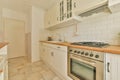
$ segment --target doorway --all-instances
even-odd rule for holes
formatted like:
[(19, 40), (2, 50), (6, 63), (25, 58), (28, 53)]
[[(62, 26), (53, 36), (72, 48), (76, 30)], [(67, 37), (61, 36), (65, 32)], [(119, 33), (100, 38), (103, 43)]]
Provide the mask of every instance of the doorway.
[(4, 23), (5, 37), (5, 41), (8, 42), (9, 42), (8, 49), (8, 58), (14, 58), (24, 56), (26, 56), (25, 49), (25, 22), (23, 21), (12, 19), (8, 18), (4, 18)]

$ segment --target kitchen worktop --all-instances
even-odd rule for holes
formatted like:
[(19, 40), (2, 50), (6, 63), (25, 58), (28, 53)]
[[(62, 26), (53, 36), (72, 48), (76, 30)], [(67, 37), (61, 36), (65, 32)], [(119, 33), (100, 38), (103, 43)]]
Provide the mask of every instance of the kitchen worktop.
[(0, 48), (1, 48), (8, 44), (7, 42), (0, 42)]
[(76, 48), (84, 49), (98, 51), (107, 53), (120, 54), (120, 45), (111, 45), (107, 47), (101, 48), (95, 47), (81, 46), (76, 45), (72, 45), (69, 43), (64, 42), (60, 42), (46, 41), (40, 41), (40, 42), (52, 44), (66, 46)]

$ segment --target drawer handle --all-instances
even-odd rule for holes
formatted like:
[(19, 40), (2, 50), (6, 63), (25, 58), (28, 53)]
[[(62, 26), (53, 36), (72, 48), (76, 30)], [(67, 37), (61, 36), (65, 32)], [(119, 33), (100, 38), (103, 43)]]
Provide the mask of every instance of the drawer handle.
[(54, 52), (51, 52), (51, 56), (54, 56)]
[(56, 47), (59, 48), (61, 47)]

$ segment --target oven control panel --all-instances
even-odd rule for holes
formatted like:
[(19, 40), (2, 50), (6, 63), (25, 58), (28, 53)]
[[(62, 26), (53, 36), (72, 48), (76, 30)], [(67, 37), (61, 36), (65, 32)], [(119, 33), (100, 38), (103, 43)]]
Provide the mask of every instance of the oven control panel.
[(83, 49), (71, 48), (69, 48), (68, 51), (69, 54), (75, 54), (76, 55), (85, 57), (97, 60), (102, 61), (104, 61), (104, 53), (102, 52), (95, 51)]

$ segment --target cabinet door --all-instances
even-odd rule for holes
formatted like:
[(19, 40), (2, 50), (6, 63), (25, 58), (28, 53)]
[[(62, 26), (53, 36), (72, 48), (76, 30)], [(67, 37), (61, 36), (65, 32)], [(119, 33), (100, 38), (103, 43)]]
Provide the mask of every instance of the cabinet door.
[(51, 17), (51, 14), (49, 9), (47, 12), (46, 10), (45, 17), (45, 28), (49, 28), (49, 27), (51, 24), (51, 19), (50, 21)]
[(65, 21), (67, 16), (67, 1), (65, 0), (60, 0), (59, 5), (60, 10), (59, 8), (60, 11), (60, 22)]
[(59, 72), (66, 80), (72, 80), (69, 76), (68, 78), (67, 71), (67, 51), (58, 50), (56, 49), (54, 56), (54, 60), (53, 60), (55, 71), (56, 69), (58, 73)]
[(120, 55), (112, 54), (106, 54), (106, 80), (120, 80), (120, 76), (119, 78), (120, 74), (119, 76), (120, 68), (118, 67), (120, 67), (119, 63), (120, 63), (119, 59), (120, 61)]
[(120, 80), (120, 54), (118, 57), (118, 80)]
[(47, 50), (46, 46), (42, 45), (42, 49), (40, 50), (42, 50), (40, 55), (43, 61), (46, 62), (46, 54)]
[(59, 10), (59, 3), (57, 3), (57, 4), (53, 6), (51, 10), (52, 10), (52, 25), (58, 24), (60, 19), (59, 18), (59, 13), (60, 15)]
[(71, 18), (73, 14), (72, 11), (73, 13), (73, 7), (72, 3), (73, 5), (73, 0), (66, 0), (67, 2), (66, 1), (67, 5), (67, 19)]

